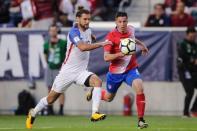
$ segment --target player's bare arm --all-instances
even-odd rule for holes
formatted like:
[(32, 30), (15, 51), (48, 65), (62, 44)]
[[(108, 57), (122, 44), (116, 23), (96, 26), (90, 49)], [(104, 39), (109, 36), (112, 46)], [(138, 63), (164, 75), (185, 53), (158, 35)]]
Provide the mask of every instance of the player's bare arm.
[(104, 46), (108, 44), (110, 44), (112, 43), (108, 41), (100, 42), (91, 44), (85, 43), (87, 42), (80, 41), (77, 45), (78, 48), (82, 51), (88, 51), (96, 49)]
[(113, 54), (109, 53), (110, 52), (105, 52), (104, 55), (104, 60), (108, 62), (114, 60), (118, 58), (121, 58), (122, 57), (126, 55), (121, 52)]
[(147, 55), (149, 52), (148, 48), (147, 48), (143, 42), (135, 38), (136, 44), (138, 44), (140, 47), (142, 51), (142, 55)]

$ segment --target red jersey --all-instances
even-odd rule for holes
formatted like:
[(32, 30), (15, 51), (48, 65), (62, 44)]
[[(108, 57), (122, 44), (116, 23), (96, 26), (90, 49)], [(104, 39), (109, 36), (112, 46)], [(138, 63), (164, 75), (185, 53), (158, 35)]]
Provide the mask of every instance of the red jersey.
[(31, 2), (34, 2), (36, 9), (36, 19), (38, 20), (42, 19), (49, 18), (53, 17), (53, 11), (52, 4), (52, 0), (34, 0)]
[[(112, 43), (112, 45), (107, 45), (104, 47), (104, 51), (107, 52), (111, 53), (109, 54), (114, 54), (120, 52), (120, 40), (126, 38), (135, 38), (135, 34), (134, 27), (128, 27), (128, 32), (126, 33), (121, 33), (116, 29), (115, 29), (108, 33), (106, 40), (111, 41)], [(115, 59), (110, 62), (109, 71), (112, 73), (116, 74), (123, 73), (127, 71), (137, 67), (138, 65), (137, 61), (136, 56), (135, 54), (131, 55), (127, 55), (123, 57)]]
[(193, 18), (191, 18), (193, 17), (185, 13), (183, 16), (183, 17), (178, 16), (180, 15), (172, 15), (171, 18), (171, 25), (174, 26), (178, 26), (176, 27), (180, 26), (178, 27), (189, 26), (195, 26), (195, 22)]

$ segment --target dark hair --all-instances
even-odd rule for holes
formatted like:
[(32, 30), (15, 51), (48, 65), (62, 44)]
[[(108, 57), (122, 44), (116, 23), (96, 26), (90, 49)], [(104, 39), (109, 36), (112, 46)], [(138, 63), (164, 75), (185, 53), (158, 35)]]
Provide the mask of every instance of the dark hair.
[(165, 9), (165, 5), (161, 3), (158, 3), (154, 5), (154, 10), (157, 6), (161, 6), (164, 11)]
[(76, 12), (76, 17), (81, 17), (83, 13), (84, 14), (90, 14), (90, 11), (85, 9), (84, 8), (83, 6), (79, 6), (78, 9), (77, 14)]
[(56, 27), (57, 29), (57, 33), (60, 34), (61, 32), (61, 30), (59, 26), (55, 23), (54, 23), (50, 25), (48, 29), (49, 32), (52, 27)]
[(128, 19), (127, 13), (125, 12), (117, 12), (115, 16), (115, 18), (122, 17), (127, 17)]
[(49, 26), (49, 30), (51, 27), (57, 27), (56, 23), (55, 22)]
[(194, 26), (189, 26), (191, 27), (187, 27), (186, 34), (193, 33), (197, 32), (196, 31)]

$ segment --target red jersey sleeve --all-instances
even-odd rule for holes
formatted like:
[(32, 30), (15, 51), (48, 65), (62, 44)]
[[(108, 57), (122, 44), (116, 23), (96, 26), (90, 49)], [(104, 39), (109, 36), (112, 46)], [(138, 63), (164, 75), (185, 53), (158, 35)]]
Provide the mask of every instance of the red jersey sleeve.
[[(110, 44), (106, 45), (104, 47), (104, 52), (110, 52), (112, 47), (112, 45)], [(111, 33), (107, 33), (109, 34), (106, 36), (106, 41), (111, 41), (113, 43), (112, 37)]]

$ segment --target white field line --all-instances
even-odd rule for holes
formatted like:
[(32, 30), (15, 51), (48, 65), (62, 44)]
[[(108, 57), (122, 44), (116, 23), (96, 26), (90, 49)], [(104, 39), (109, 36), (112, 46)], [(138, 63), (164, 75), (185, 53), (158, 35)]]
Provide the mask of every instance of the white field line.
[(157, 128), (157, 131), (161, 131), (165, 130), (169, 131), (173, 130), (172, 131), (176, 130), (177, 131), (197, 131), (197, 129), (195, 128), (188, 128), (190, 129), (186, 128)]
[[(175, 130), (178, 131), (197, 131), (197, 129), (195, 128), (188, 128), (190, 129), (186, 128), (156, 128), (156, 131), (167, 131), (165, 130), (170, 131), (172, 131), (170, 130), (175, 131)], [(26, 128), (0, 128), (0, 130), (26, 130)], [(52, 129), (56, 127), (38, 127), (36, 128), (36, 127), (32, 129)]]
[[(26, 130), (26, 128), (0, 128), (0, 130)], [(38, 127), (36, 128), (36, 127), (32, 129), (51, 129), (55, 127)]]

